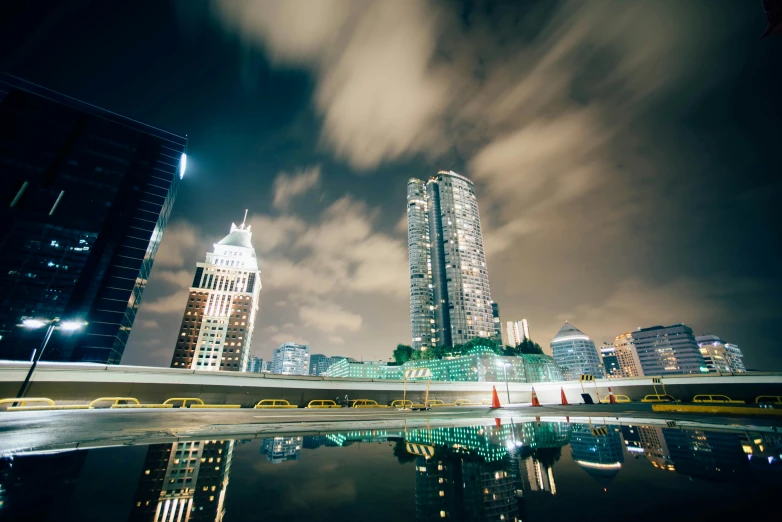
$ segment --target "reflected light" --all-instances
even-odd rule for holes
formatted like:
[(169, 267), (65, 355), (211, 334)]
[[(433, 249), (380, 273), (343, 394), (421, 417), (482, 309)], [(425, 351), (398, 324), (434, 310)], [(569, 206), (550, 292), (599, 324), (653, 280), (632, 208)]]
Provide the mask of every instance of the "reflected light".
[(36, 319), (25, 319), (22, 323), (24, 327), (31, 328), (39, 328), (44, 326), (48, 324), (43, 321)]
[(182, 153), (180, 161), (180, 167), (179, 172), (180, 178), (181, 180), (184, 176), (186, 169), (187, 157), (185, 153)]

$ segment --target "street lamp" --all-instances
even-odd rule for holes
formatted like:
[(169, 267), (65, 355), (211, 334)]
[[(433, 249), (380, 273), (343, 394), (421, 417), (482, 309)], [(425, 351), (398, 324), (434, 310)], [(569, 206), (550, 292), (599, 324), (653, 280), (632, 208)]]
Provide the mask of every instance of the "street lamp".
[(43, 341), (39, 350), (34, 351), (31, 365), (27, 375), (17, 395), (17, 398), (23, 398), (34, 371), (47, 346), (49, 340), (52, 334), (55, 329), (61, 329), (65, 331), (74, 331), (83, 327), (86, 323), (75, 321), (61, 321), (58, 317), (48, 321), (37, 319), (24, 319), (21, 326), (30, 329), (37, 329), (48, 325)]
[(508, 399), (508, 403), (510, 404), (511, 402), (509, 390), (508, 378), (507, 373), (507, 368), (511, 366), (511, 364), (507, 362), (503, 364), (503, 367), (506, 384), (506, 391)]

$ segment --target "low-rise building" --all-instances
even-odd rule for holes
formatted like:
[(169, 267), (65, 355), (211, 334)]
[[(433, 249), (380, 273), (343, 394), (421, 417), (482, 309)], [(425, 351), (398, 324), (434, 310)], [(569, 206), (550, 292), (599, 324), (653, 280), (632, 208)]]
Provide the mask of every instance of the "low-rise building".
[(743, 354), (737, 345), (726, 343), (716, 336), (712, 335), (704, 335), (694, 338), (698, 344), (700, 352), (709, 371), (715, 373), (738, 373), (746, 371), (743, 361)]
[(478, 346), (464, 356), (439, 359), (408, 361), (402, 365), (392, 365), (383, 361), (363, 362), (344, 360), (334, 364), (325, 374), (329, 376), (338, 377), (387, 379), (403, 379), (405, 370), (427, 368), (433, 373), (431, 379), (435, 381), (468, 382), (501, 382), (507, 380), (511, 382), (558, 382), (564, 380), (559, 368), (551, 356), (535, 354), (524, 354), (517, 356), (498, 356), (488, 347)]
[(256, 373), (262, 373), (264, 364), (263, 358), (255, 356), (250, 356), (247, 369), (247, 372)]

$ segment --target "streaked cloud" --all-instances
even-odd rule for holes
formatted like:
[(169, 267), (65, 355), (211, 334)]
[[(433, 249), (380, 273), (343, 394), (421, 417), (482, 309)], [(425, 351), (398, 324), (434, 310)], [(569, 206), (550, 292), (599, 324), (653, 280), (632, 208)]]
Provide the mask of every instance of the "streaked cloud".
[(283, 172), (277, 175), (274, 181), (273, 187), (274, 193), (273, 206), (278, 209), (286, 209), (290, 203), (292, 199), (305, 193), (315, 187), (320, 182), (320, 166), (314, 166), (300, 171), (296, 171), (290, 174)]

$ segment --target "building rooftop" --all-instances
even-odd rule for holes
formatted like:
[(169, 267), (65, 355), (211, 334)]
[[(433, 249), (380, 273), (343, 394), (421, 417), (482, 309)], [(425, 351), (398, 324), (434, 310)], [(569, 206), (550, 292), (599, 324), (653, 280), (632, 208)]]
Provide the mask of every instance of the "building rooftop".
[(554, 342), (564, 340), (569, 340), (577, 338), (582, 338), (588, 341), (589, 337), (567, 321), (558, 332), (552, 340)]
[(239, 227), (232, 223), (230, 233), (217, 243), (220, 245), (247, 248), (252, 248), (250, 225), (245, 226), (243, 222)]

